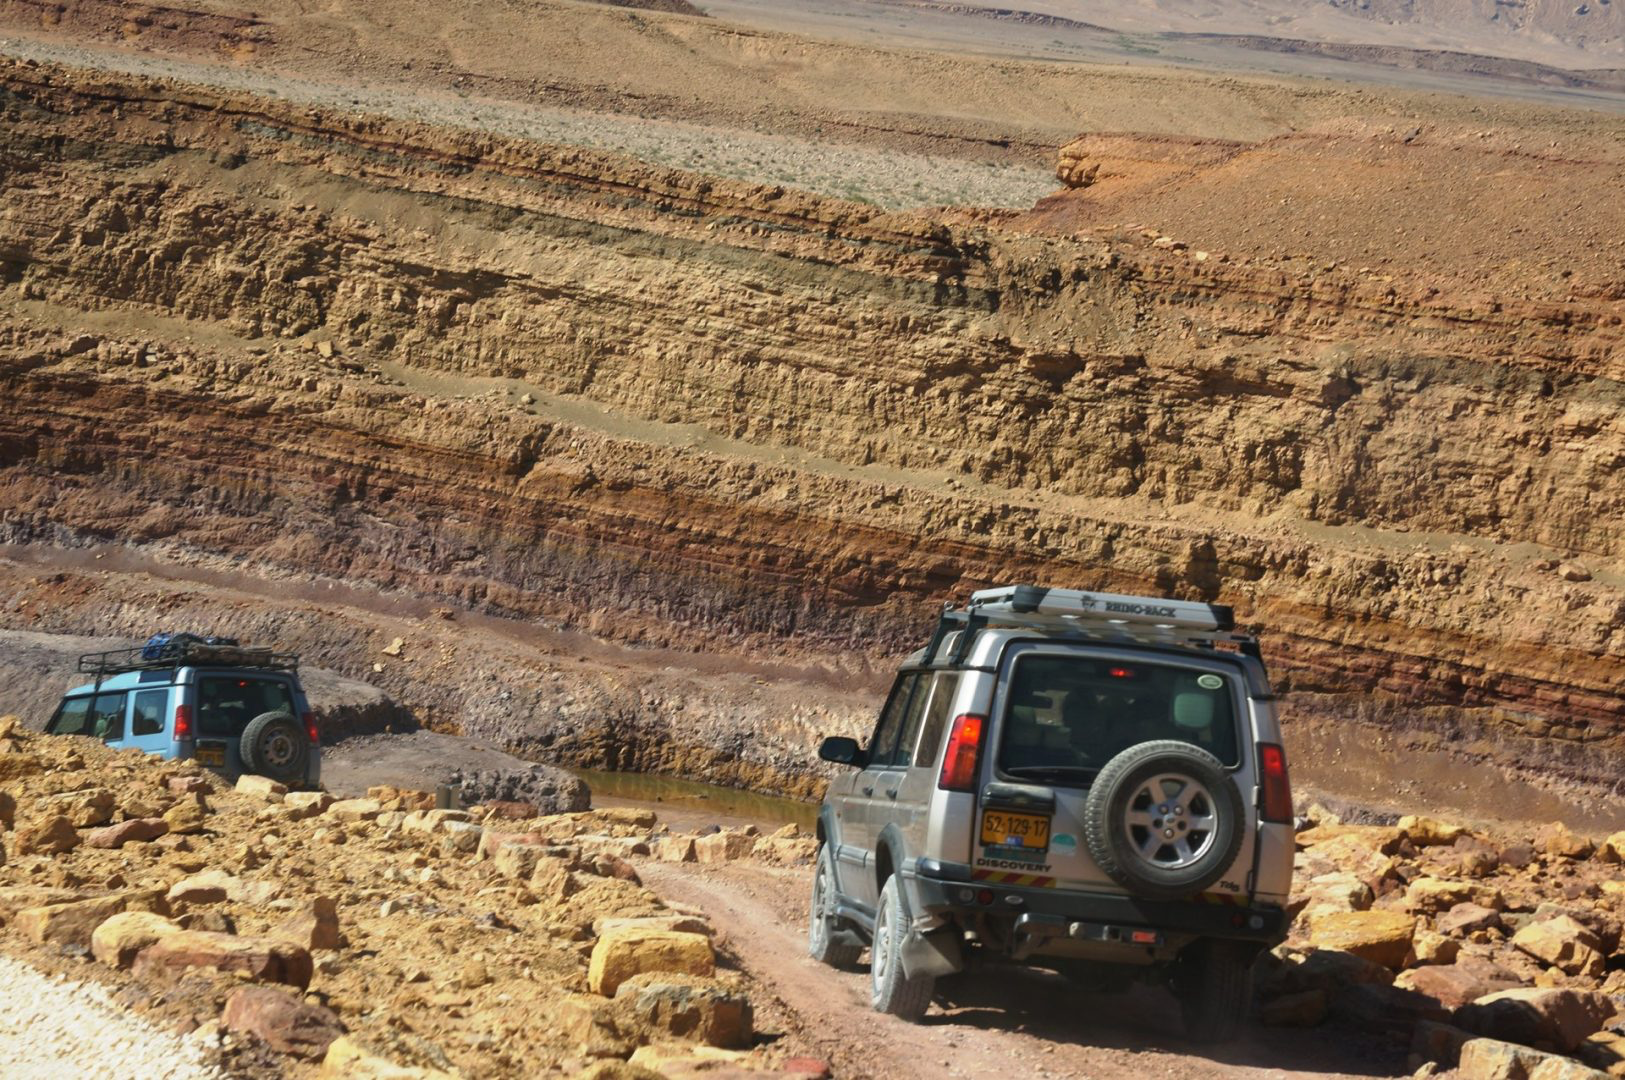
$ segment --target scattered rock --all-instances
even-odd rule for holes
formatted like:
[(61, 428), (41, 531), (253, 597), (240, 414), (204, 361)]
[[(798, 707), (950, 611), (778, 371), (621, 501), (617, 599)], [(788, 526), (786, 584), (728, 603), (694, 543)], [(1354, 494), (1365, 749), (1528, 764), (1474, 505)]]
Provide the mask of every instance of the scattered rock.
[(128, 911), (168, 913), (160, 893), (154, 890), (141, 890), (91, 898), (65, 903), (26, 909), (18, 912), (14, 924), (16, 930), (36, 943), (90, 947), (95, 929), (112, 916)]
[(1555, 857), (1579, 860), (1587, 858), (1593, 853), (1594, 845), (1590, 839), (1572, 832), (1567, 826), (1560, 823), (1553, 823), (1538, 830), (1535, 836), (1535, 846), (1540, 852)]
[(293, 942), (308, 950), (328, 950), (340, 948), (343, 943), (335, 900), (329, 897), (315, 897), (306, 902), (292, 917), (272, 931), (272, 936)]
[(1461, 904), (1468, 903), (1497, 910), (1506, 906), (1499, 890), (1475, 881), (1455, 881), (1430, 878), (1418, 878), (1406, 888), (1405, 901), (1408, 910), (1426, 915), (1449, 910)]
[(351, 823), (370, 821), (377, 818), (384, 812), (381, 804), (375, 799), (364, 798), (358, 799), (339, 800), (330, 804), (325, 812), (327, 816), (342, 822)]
[(613, 998), (621, 983), (635, 975), (650, 972), (673, 972), (707, 977), (714, 973), (715, 961), (710, 940), (702, 934), (633, 927), (606, 932), (595, 945), (589, 963), (588, 984), (592, 992)]
[(94, 788), (49, 797), (43, 801), (43, 812), (59, 814), (68, 818), (72, 825), (78, 828), (101, 826), (109, 823), (116, 806), (116, 799), (110, 790)]
[(1318, 949), (1343, 951), (1395, 971), (1404, 967), (1410, 957), (1416, 920), (1409, 915), (1387, 911), (1371, 910), (1352, 912), (1334, 912), (1317, 919), (1310, 928), (1310, 944)]
[(288, 792), (281, 801), (291, 819), (300, 820), (318, 816), (326, 811), (335, 801), (334, 797), (325, 792)]
[(184, 801), (176, 804), (163, 814), (163, 820), (169, 832), (179, 835), (193, 835), (203, 832), (207, 821), (207, 811), (200, 801)]
[(180, 932), (181, 927), (167, 917), (148, 911), (125, 911), (109, 917), (96, 926), (91, 936), (90, 947), (95, 958), (105, 964), (122, 969), (131, 966), (139, 952), (163, 937)]
[(1451, 964), (1421, 967), (1401, 973), (1395, 980), (1395, 986), (1427, 995), (1452, 1010), (1502, 990), (1517, 988), (1519, 982), (1509, 971), (1505, 979), (1490, 978), (1482, 969)]
[(583, 781), (562, 769), (536, 764), (523, 769), (454, 771), (448, 781), (460, 787), (464, 798), (468, 803), (521, 802), (536, 806), (540, 814), (549, 815), (589, 810), (591, 798), (590, 789)]
[(202, 872), (180, 880), (170, 887), (167, 898), (170, 904), (200, 905), (224, 902), (239, 885), (239, 879), (225, 871), (216, 869)]
[(644, 1028), (680, 1038), (694, 1039), (713, 1046), (737, 1048), (749, 1047), (753, 1033), (751, 1004), (746, 996), (711, 979), (663, 972), (634, 975), (620, 984), (614, 995), (618, 1014), (632, 1016)]
[(17, 855), (40, 854), (61, 854), (72, 850), (80, 844), (81, 838), (70, 819), (63, 814), (54, 814), (17, 829), (14, 839), (14, 850)]
[(245, 774), (239, 778), (234, 788), (238, 793), (263, 799), (270, 802), (282, 802), (289, 790), (287, 786), (264, 776)]
[(1464, 1080), (1589, 1080), (1591, 1071), (1566, 1058), (1520, 1045), (1491, 1038), (1479, 1038), (1467, 1041), (1461, 1048), (1457, 1074)]
[(194, 968), (205, 968), (227, 973), (239, 972), (256, 981), (275, 982), (303, 989), (308, 986), (313, 973), (311, 957), (305, 949), (286, 941), (193, 930), (184, 930), (162, 938), (139, 953), (132, 968), (138, 977), (165, 980), (177, 978)]
[(1614, 1007), (1608, 996), (1597, 992), (1566, 989), (1519, 988), (1488, 995), (1456, 1011), (1457, 1024), (1469, 1031), (1527, 1045), (1547, 1044), (1571, 1053), (1614, 1016)]
[[(1625, 862), (1625, 831), (1620, 831), (1609, 836), (1598, 846), (1596, 854), (1597, 858), (1604, 862), (1615, 864)], [(0, 820), (4, 819), (4, 806), (0, 803)]]
[(458, 1080), (454, 1074), (433, 1068), (401, 1066), (369, 1049), (350, 1036), (341, 1036), (330, 1044), (323, 1058), (319, 1074), (321, 1080)]
[(1512, 937), (1511, 944), (1517, 949), (1569, 975), (1602, 976), (1606, 964), (1597, 935), (1566, 915), (1527, 924)]
[(1468, 831), (1462, 826), (1443, 822), (1433, 818), (1411, 815), (1400, 817), (1398, 827), (1418, 847), (1452, 844)]
[(89, 848), (116, 849), (133, 842), (151, 842), (171, 831), (165, 820), (158, 818), (134, 818), (93, 831), (83, 836), (83, 841)]
[(702, 864), (713, 864), (726, 862), (746, 857), (751, 853), (757, 842), (755, 838), (738, 832), (720, 832), (697, 839), (694, 845), (697, 861)]
[(1265, 1003), (1259, 1008), (1259, 1021), (1267, 1026), (1288, 1027), (1311, 1027), (1320, 1024), (1328, 1014), (1327, 993), (1320, 989), (1311, 989), (1281, 996)]
[(1436, 919), (1435, 926), (1440, 933), (1463, 936), (1478, 931), (1502, 927), (1501, 915), (1493, 909), (1469, 902), (1456, 904)]
[(337, 1017), (330, 1009), (307, 1003), (285, 992), (265, 987), (249, 986), (235, 991), (227, 1001), (221, 1021), (226, 1030), (252, 1035), (276, 1051), (307, 1059), (321, 1058), (333, 1042), (345, 1033)]
[(653, 852), (660, 861), (681, 863), (697, 861), (695, 837), (670, 835), (662, 838), (655, 844)]

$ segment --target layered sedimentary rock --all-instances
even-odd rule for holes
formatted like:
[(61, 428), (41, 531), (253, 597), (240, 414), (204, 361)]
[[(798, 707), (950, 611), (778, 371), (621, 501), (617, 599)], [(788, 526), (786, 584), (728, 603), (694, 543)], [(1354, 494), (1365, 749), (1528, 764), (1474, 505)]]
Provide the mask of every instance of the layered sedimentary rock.
[(108, 540), (190, 559), (229, 557), (253, 574), (381, 587), (632, 643), (765, 656), (881, 659), (918, 643), (934, 606), (984, 583), (1020, 580), (1224, 600), (1258, 632), (1298, 714), (1441, 732), (1500, 760), (1557, 761), (1566, 775), (1604, 780), (1625, 748), (1625, 588), (1618, 571), (1625, 540), (1625, 338), (1619, 301), (1600, 295), (1548, 301), (1446, 295), (1402, 277), (1214, 258), (1134, 234), (1080, 239), (984, 214), (886, 215), (871, 207), (645, 166), (625, 158), (303, 108), (189, 87), (0, 64), (0, 387), (0, 539), (69, 546)]

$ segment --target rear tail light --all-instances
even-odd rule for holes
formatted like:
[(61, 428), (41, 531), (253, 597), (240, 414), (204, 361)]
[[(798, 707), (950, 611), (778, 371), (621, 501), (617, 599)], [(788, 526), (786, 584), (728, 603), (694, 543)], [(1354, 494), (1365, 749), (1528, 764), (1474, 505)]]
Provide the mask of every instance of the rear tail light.
[(958, 716), (953, 722), (939, 780), (939, 788), (952, 791), (973, 791), (986, 718), (975, 713)]
[(194, 733), (192, 719), (192, 711), (189, 705), (179, 704), (175, 710), (173, 725), (173, 739), (177, 741), (189, 741), (193, 739)]
[(319, 745), (319, 734), (315, 714), (312, 712), (306, 711), (302, 717), (308, 738), (311, 745), (315, 746)]
[(1290, 823), (1292, 819), (1292, 800), (1286, 760), (1283, 748), (1276, 744), (1260, 743), (1258, 747), (1261, 792), (1260, 813), (1263, 821), (1278, 823)]

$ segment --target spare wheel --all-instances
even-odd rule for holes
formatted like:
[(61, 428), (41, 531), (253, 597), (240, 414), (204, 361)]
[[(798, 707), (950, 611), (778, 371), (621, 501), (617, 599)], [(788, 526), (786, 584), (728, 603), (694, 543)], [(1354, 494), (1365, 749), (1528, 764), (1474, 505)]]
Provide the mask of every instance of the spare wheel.
[(1106, 875), (1135, 895), (1146, 899), (1175, 900), (1197, 893), (1217, 881), (1235, 859), (1242, 842), (1245, 823), (1244, 803), (1236, 783), (1216, 757), (1193, 745), (1175, 740), (1158, 740), (1132, 746), (1109, 761), (1095, 779), (1085, 803), (1084, 834), (1092, 857)]
[(239, 756), (246, 771), (287, 783), (304, 781), (310, 756), (310, 743), (304, 727), (289, 713), (274, 711), (259, 715), (247, 724), (240, 739)]

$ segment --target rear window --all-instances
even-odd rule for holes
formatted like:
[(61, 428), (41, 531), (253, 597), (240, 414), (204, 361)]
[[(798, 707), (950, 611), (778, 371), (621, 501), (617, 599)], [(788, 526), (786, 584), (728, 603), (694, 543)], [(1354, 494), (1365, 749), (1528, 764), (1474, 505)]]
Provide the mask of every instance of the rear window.
[(1205, 749), (1228, 767), (1239, 763), (1232, 681), (1228, 676), (1166, 664), (1050, 655), (1018, 656), (1009, 685), (998, 766), (1007, 774), (1040, 776), (1047, 771), (1089, 777), (1126, 748), (1152, 740), (1179, 740)]
[(297, 717), (289, 687), (286, 683), (275, 679), (248, 677), (205, 676), (199, 679), (197, 695), (197, 731), (200, 736), (239, 737), (252, 719), (268, 712), (282, 712)]

